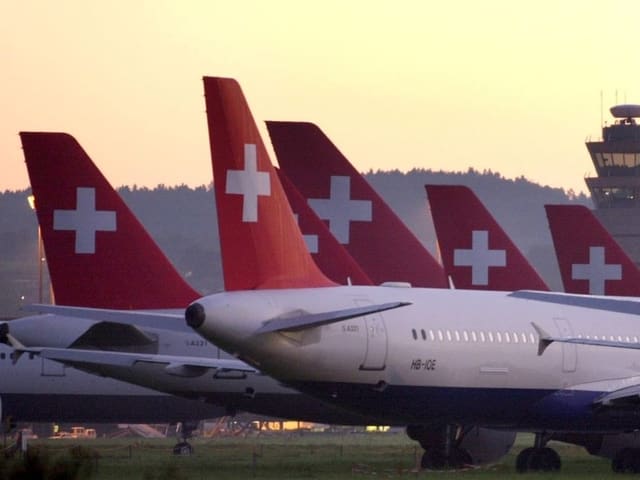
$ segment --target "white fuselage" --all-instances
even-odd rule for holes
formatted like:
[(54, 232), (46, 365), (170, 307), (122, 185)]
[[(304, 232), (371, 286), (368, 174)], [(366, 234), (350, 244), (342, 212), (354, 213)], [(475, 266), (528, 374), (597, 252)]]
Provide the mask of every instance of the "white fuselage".
[[(541, 357), (538, 353), (538, 337), (531, 323), (535, 323), (552, 334), (564, 336), (607, 337), (637, 342), (640, 335), (640, 318), (636, 315), (572, 306), (560, 303), (524, 299), (510, 293), (381, 287), (332, 287), (312, 289), (271, 290), (221, 293), (203, 298), (197, 301), (205, 308), (206, 318), (198, 332), (219, 346), (290, 385), (361, 414), (374, 415), (393, 423), (419, 423), (458, 422), (519, 429), (588, 430), (612, 431), (640, 426), (632, 417), (610, 418), (595, 411), (592, 404), (602, 394), (640, 383), (640, 364), (637, 351), (552, 343)], [(367, 316), (294, 332), (254, 334), (268, 319), (325, 312), (387, 302), (408, 302), (412, 305)]]
[[(336, 424), (367, 424), (374, 420), (338, 409), (286, 386), (271, 377), (258, 373), (207, 371), (197, 376), (182, 376), (169, 373), (164, 365), (140, 362), (130, 366), (104, 365), (83, 361), (61, 363), (30, 354), (22, 354), (15, 363), (12, 348), (0, 344), (0, 400), (5, 414), (22, 421), (90, 421), (149, 422), (180, 421), (215, 417), (242, 411), (276, 417)], [(92, 338), (86, 332), (99, 323), (95, 320), (48, 314), (22, 318), (9, 322), (11, 334), (27, 346), (87, 349)], [(143, 326), (138, 327), (155, 342), (150, 345), (119, 349), (155, 354), (192, 357), (231, 358), (228, 354), (202, 338), (180, 320), (166, 323), (166, 328)]]

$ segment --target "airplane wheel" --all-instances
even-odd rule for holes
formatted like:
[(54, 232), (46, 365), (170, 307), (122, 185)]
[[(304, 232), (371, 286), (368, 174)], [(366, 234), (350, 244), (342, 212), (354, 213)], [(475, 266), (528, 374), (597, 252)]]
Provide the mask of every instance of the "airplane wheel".
[(617, 473), (640, 473), (640, 449), (634, 448), (626, 448), (618, 452), (612, 461), (612, 470)]
[(535, 472), (548, 472), (561, 470), (561, 461), (559, 456), (556, 451), (548, 447), (538, 448), (529, 447), (522, 451), (518, 456), (516, 460), (516, 470), (518, 473)]
[(445, 468), (446, 464), (444, 456), (440, 451), (433, 449), (428, 450), (430, 451), (425, 451), (422, 456), (421, 461), (421, 468), (424, 470), (441, 470)]
[(457, 448), (452, 448), (450, 456), (446, 457), (441, 450), (435, 449), (430, 449), (423, 454), (421, 461), (421, 469), (440, 470), (447, 468), (456, 469), (472, 464), (472, 459), (468, 452), (463, 449)]
[(528, 447), (523, 450), (517, 455), (516, 462), (516, 471), (519, 473), (525, 473), (528, 471), (530, 458), (532, 454), (535, 449), (532, 447)]
[(529, 465), (529, 470), (538, 472), (540, 471), (544, 472), (557, 471), (561, 469), (561, 461), (559, 456), (555, 450), (545, 447), (546, 448), (536, 449), (530, 458)]
[(193, 452), (193, 447), (187, 442), (180, 442), (174, 446), (173, 450), (173, 454), (175, 455), (188, 456), (192, 454)]

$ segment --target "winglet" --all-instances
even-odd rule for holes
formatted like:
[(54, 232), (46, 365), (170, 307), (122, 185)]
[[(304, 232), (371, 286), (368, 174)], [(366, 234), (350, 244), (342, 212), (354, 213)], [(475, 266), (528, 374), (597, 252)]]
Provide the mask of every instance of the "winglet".
[(336, 285), (321, 273), (309, 254), (281, 185), (273, 168), (242, 90), (235, 80), (227, 78), (205, 77), (204, 84), (208, 126), (218, 212), (218, 223), (223, 261), (225, 289), (229, 290), (317, 287)]
[(535, 323), (531, 321), (531, 324), (536, 331), (539, 337), (538, 352), (538, 356), (541, 356), (549, 345), (554, 342), (554, 339), (543, 329)]

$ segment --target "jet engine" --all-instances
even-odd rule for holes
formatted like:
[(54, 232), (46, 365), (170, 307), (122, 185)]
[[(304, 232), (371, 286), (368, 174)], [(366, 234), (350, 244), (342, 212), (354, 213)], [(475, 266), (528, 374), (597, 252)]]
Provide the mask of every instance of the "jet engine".
[(509, 452), (515, 441), (516, 433), (509, 431), (496, 430), (475, 426), (477, 427), (469, 427), (459, 443), (459, 447), (464, 450), (471, 456), (472, 464), (477, 465), (488, 464), (496, 462)]
[(508, 453), (515, 440), (516, 432), (496, 430), (475, 426), (458, 427), (453, 425), (439, 426), (422, 426), (412, 425), (407, 427), (407, 435), (413, 440), (418, 441), (425, 450), (421, 463), (423, 468), (436, 469), (447, 467), (458, 468), (469, 464), (478, 465), (494, 463)]

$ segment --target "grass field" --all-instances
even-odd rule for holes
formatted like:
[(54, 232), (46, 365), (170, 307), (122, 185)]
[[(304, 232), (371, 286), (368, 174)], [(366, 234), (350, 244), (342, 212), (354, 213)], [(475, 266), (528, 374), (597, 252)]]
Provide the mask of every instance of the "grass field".
[(71, 447), (79, 444), (96, 452), (99, 457), (94, 463), (94, 478), (101, 480), (116, 480), (141, 479), (145, 480), (252, 479), (351, 479), (416, 477), (421, 478), (446, 478), (457, 477), (490, 479), (576, 478), (585, 479), (620, 478), (611, 472), (609, 461), (588, 455), (583, 449), (562, 444), (553, 444), (563, 459), (563, 471), (553, 474), (517, 474), (514, 467), (515, 457), (520, 450), (532, 444), (532, 436), (519, 436), (511, 453), (496, 465), (462, 471), (418, 472), (414, 466), (422, 451), (402, 433), (333, 434), (321, 433), (287, 434), (281, 433), (242, 438), (226, 437), (193, 440), (195, 454), (189, 457), (176, 457), (171, 454), (173, 439), (151, 440), (123, 439), (113, 440), (42, 440), (32, 441), (32, 445), (45, 447), (51, 459), (67, 454)]

